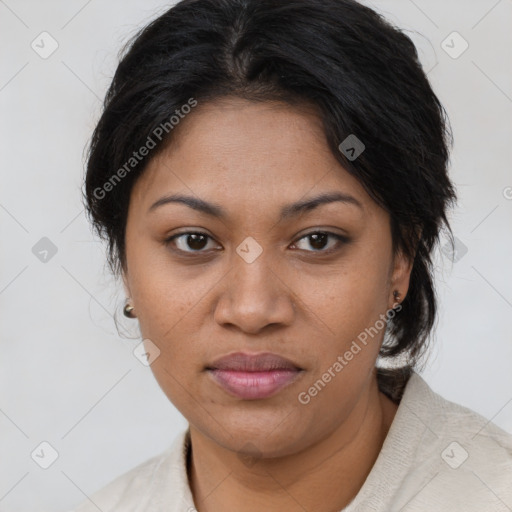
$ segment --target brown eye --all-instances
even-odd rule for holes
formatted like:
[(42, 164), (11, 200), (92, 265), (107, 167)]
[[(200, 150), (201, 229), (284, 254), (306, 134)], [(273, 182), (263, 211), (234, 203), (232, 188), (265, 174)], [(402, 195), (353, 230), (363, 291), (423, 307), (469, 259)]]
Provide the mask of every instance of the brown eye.
[(208, 242), (213, 239), (205, 233), (199, 232), (188, 232), (174, 235), (165, 240), (165, 245), (172, 243), (175, 245), (178, 251), (191, 253), (198, 252), (206, 252), (204, 248), (208, 248)]
[[(307, 234), (300, 239), (294, 245), (303, 250), (310, 252), (317, 252), (328, 253), (334, 251), (341, 245), (348, 242), (348, 238), (344, 236), (328, 232), (318, 231)], [(298, 247), (302, 240), (307, 241), (302, 247)], [(329, 245), (329, 241), (330, 239), (334, 241)], [(308, 249), (307, 246), (311, 247), (312, 250)]]

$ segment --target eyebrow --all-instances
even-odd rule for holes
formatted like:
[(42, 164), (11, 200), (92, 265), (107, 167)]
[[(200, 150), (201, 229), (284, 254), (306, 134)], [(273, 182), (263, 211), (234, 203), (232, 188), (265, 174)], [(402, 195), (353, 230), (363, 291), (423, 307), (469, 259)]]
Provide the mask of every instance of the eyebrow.
[[(288, 219), (305, 212), (310, 211), (322, 205), (337, 202), (355, 206), (364, 211), (364, 208), (360, 201), (348, 194), (339, 192), (324, 193), (312, 198), (287, 205), (282, 208), (280, 214), (280, 220)], [(173, 194), (162, 197), (150, 206), (148, 213), (164, 205), (174, 203), (183, 204), (193, 209), (213, 217), (225, 220), (228, 216), (226, 211), (218, 204), (205, 201), (196, 197), (179, 194)]]

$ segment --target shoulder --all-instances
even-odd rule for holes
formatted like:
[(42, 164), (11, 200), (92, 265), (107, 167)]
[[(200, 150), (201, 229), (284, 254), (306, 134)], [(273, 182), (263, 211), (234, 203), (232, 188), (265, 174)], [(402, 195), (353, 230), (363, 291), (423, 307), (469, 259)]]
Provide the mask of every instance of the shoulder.
[(482, 450), (490, 450), (507, 460), (512, 460), (512, 435), (499, 427), (495, 423), (469, 408), (457, 403), (448, 400), (432, 390), (423, 378), (418, 373), (413, 373), (404, 394), (403, 404), (406, 408), (408, 415), (414, 415), (426, 428), (433, 437), (443, 441), (451, 438), (455, 441), (460, 441), (461, 447), (463, 443), (475, 450), (475, 456)]
[(165, 452), (157, 456), (151, 458), (134, 468), (121, 475), (104, 487), (90, 496), (77, 508), (72, 512), (96, 512), (99, 510), (106, 512), (121, 510), (121, 506), (125, 512), (135, 510), (138, 503), (146, 491), (151, 480), (157, 469), (170, 454), (167, 449)]
[(138, 510), (159, 510), (153, 507), (154, 500), (159, 500), (164, 493), (171, 495), (169, 506), (173, 498), (179, 499), (182, 494), (187, 494), (184, 488), (186, 475), (185, 462), (185, 451), (187, 447), (188, 430), (179, 434), (170, 447), (160, 454), (149, 459), (121, 475), (100, 490), (87, 497), (73, 512), (96, 512), (100, 510), (104, 512), (130, 512)]
[(491, 504), (496, 511), (509, 510), (512, 505), (512, 435), (473, 410), (448, 400), (433, 391), (423, 378), (414, 372), (406, 388), (403, 404), (408, 421), (414, 423), (421, 433), (415, 448), (414, 462), (408, 475), (404, 480), (404, 490), (409, 485), (416, 493), (413, 501), (420, 505), (452, 506), (452, 510), (487, 510)]

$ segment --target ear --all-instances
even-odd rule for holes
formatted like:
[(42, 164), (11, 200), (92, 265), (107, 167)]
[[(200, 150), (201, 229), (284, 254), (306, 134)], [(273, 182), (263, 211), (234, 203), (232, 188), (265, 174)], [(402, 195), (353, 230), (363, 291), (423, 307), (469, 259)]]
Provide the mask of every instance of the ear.
[[(391, 308), (398, 302), (403, 302), (406, 296), (408, 291), (413, 263), (413, 259), (408, 258), (400, 249), (395, 255), (391, 271), (389, 295), (388, 300), (389, 308)], [(394, 295), (396, 290), (399, 294), (398, 301)]]
[[(408, 234), (408, 237), (413, 239), (414, 249), (413, 254), (410, 258), (406, 256), (401, 248), (395, 253), (391, 270), (389, 286), (390, 285), (388, 301), (392, 304), (391, 308), (398, 302), (403, 302), (408, 292), (410, 282), (410, 278), (418, 246), (421, 241), (423, 228), (419, 226), (411, 227), (411, 230)], [(393, 295), (396, 290), (399, 294), (398, 299)]]

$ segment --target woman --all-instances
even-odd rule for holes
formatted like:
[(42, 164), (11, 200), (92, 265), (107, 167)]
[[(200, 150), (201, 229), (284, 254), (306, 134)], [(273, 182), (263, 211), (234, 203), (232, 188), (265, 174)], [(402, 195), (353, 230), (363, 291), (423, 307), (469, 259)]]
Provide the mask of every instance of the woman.
[(512, 510), (512, 437), (477, 413), (437, 396), (416, 371), (437, 314), (431, 257), (456, 196), (447, 172), (450, 138), (445, 112), (420, 66), (413, 42), (372, 10), (351, 0), (183, 0), (137, 34), (118, 66), (90, 146), (85, 187), (85, 202), (93, 224), (108, 243), (110, 268), (123, 279), (127, 300), (124, 313), (139, 322), (147, 361), (163, 391), (190, 424), (167, 451), (126, 473), (86, 501), (77, 511), (312, 511), (352, 511)]

